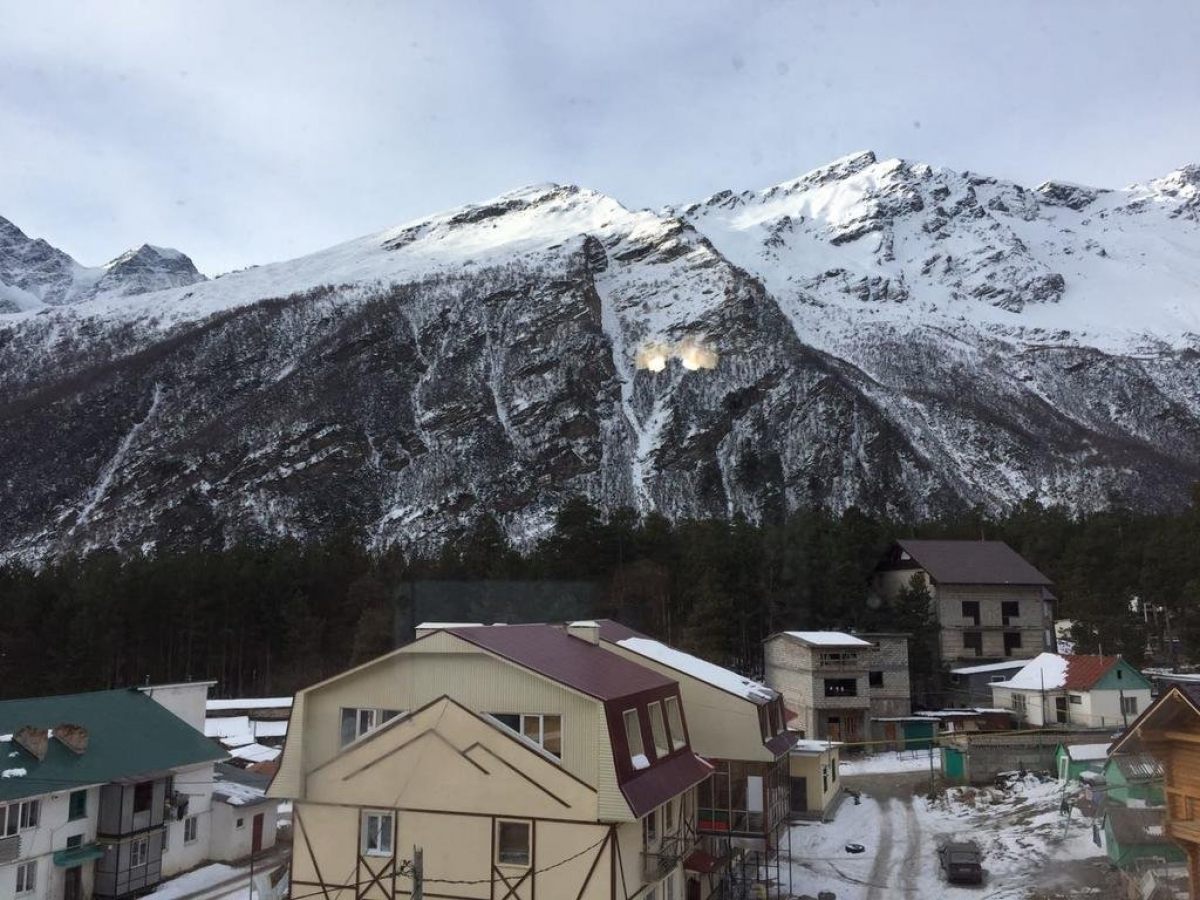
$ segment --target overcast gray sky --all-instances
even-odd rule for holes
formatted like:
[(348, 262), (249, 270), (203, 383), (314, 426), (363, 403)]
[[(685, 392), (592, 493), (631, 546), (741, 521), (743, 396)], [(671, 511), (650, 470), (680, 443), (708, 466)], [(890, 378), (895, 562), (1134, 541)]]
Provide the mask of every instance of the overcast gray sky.
[(436, 211), (540, 180), (582, 183), (637, 207), (694, 199), (727, 187), (763, 188), (860, 148), (1036, 183), (1051, 177), (1113, 187), (1153, 177), (1200, 157), (1200, 5), (1196, 0), (930, 0), (709, 3), (702, 0), (380, 3), (169, 2), (39, 3), (4, 2), (0, 19), (0, 214), (94, 266), (143, 241), (179, 247), (208, 273), (297, 255)]

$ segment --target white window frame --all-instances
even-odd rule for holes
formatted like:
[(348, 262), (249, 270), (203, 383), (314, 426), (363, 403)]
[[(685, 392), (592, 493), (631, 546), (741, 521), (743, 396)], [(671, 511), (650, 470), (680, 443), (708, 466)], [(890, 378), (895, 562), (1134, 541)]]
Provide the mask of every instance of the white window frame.
[[(1135, 696), (1124, 696), (1120, 698), (1122, 715), (1138, 715), (1138, 698)], [(1131, 708), (1126, 709), (1127, 706)]]
[[(639, 756), (648, 759), (638, 710), (636, 707), (622, 712), (623, 725), (626, 733), (629, 753), (631, 760)], [(631, 720), (633, 724), (631, 729)]]
[(658, 847), (661, 842), (662, 836), (659, 819), (659, 809), (655, 808), (644, 817), (642, 821), (643, 825), (643, 840), (644, 850), (649, 851)]
[(32, 800), (17, 801), (7, 804), (0, 804), (0, 838), (11, 836), (27, 830), (36, 829), (40, 823), (40, 799), (30, 799)]
[[(379, 708), (355, 707), (341, 707), (338, 722), (339, 742), (342, 737), (342, 723), (347, 712), (354, 712), (355, 732), (353, 739), (340, 744), (344, 747), (359, 740), (388, 722), (403, 715), (404, 711)], [(384, 713), (394, 713), (385, 717)]]
[[(676, 750), (683, 748), (687, 744), (686, 735), (683, 725), (682, 714), (678, 698), (673, 696), (664, 698), (664, 707), (672, 748)], [(676, 734), (676, 723), (678, 723), (678, 734)]]
[[(363, 810), (360, 817), (360, 850), (363, 856), (380, 857), (394, 857), (394, 844), (395, 812), (391, 810)], [(380, 838), (378, 847), (374, 848), (369, 847), (370, 822), (373, 818), (379, 821), (376, 831)]]
[[(563, 717), (561, 713), (490, 713), (489, 715), (511, 732), (535, 743), (549, 754), (555, 758), (561, 760), (562, 754), (564, 732)], [(546, 747), (545, 743), (546, 735), (545, 720), (549, 717), (557, 718), (559, 723), (559, 748), (557, 752)], [(537, 719), (537, 738), (532, 736), (526, 732), (527, 723)], [(519, 726), (514, 730), (511, 725), (503, 721), (501, 717), (516, 717)]]
[(22, 896), (34, 893), (37, 888), (38, 864), (37, 860), (18, 863), (15, 868), (15, 874), (16, 896)]
[(146, 866), (148, 862), (148, 856), (149, 840), (147, 836), (133, 839), (130, 843), (130, 868), (141, 868)]
[(183, 841), (185, 845), (195, 843), (198, 839), (198, 822), (199, 818), (196, 814), (185, 818), (183, 832)]
[(653, 701), (648, 705), (648, 709), (651, 726), (652, 740), (654, 745), (657, 759), (663, 758), (671, 753), (670, 742), (661, 701)]
[[(500, 866), (527, 869), (532, 865), (533, 824), (529, 819), (496, 819), (495, 830), (495, 865)], [(501, 843), (500, 836), (503, 825), (516, 825), (524, 827), (526, 836), (525, 847), (525, 862), (506, 861), (501, 858)]]

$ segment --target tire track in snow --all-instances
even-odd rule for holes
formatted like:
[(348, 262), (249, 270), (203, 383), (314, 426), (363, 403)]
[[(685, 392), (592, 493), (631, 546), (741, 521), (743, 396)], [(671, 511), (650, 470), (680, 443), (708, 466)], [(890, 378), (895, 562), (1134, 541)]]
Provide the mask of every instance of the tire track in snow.
[(892, 798), (886, 797), (878, 800), (880, 816), (880, 830), (877, 838), (878, 843), (873, 867), (867, 880), (870, 885), (865, 900), (886, 900), (893, 895), (888, 887), (893, 845), (893, 810), (894, 802)]

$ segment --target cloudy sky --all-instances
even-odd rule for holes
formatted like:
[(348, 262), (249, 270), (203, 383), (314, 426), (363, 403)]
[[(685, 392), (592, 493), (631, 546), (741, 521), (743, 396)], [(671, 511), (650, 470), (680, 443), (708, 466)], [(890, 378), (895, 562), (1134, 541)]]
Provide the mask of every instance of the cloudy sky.
[(1200, 157), (1200, 8), (1196, 0), (1080, 0), (709, 2), (702, 0), (444, 2), (123, 2), (5, 4), (0, 32), (0, 214), (92, 265), (143, 242), (177, 246), (209, 273), (285, 258), (531, 182), (576, 182), (607, 192), (634, 208), (690, 200), (724, 188), (766, 187), (859, 148), (1036, 183), (1051, 177), (1113, 187), (1156, 176)]

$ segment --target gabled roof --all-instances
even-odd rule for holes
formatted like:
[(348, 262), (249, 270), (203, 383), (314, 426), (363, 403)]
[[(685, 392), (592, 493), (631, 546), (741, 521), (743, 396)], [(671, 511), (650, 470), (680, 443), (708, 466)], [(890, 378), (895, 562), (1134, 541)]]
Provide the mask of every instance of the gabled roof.
[[(0, 702), (0, 769), (12, 774), (0, 778), (0, 802), (89, 785), (138, 780), (184, 766), (228, 758), (226, 753), (174, 714), (136, 688)], [(11, 740), (11, 735), (26, 725), (49, 730), (60, 724), (80, 725), (88, 731), (88, 744), (79, 755), (55, 738), (49, 740), (45, 758), (40, 761)]]
[(495, 654), (569, 687), (601, 700), (612, 700), (649, 690), (657, 690), (673, 687), (677, 683), (655, 671), (547, 624), (517, 625), (449, 628), (447, 632)]
[(1111, 755), (1106, 765), (1106, 773), (1109, 767), (1115, 767), (1130, 782), (1154, 781), (1163, 777), (1164, 771), (1162, 764), (1158, 759), (1147, 753), (1134, 753), (1130, 754)]
[(932, 540), (901, 539), (896, 544), (923, 568), (935, 582), (950, 584), (1050, 585), (1051, 581), (1003, 541)]
[(1193, 732), (1200, 732), (1200, 684), (1176, 684), (1172, 685), (1146, 708), (1114, 743), (1112, 749), (1113, 754), (1135, 752), (1142, 749), (1141, 731), (1156, 720), (1166, 720), (1177, 728), (1182, 726)]
[(1055, 690), (1084, 691), (1091, 690), (1109, 671), (1121, 661), (1121, 656), (1063, 655), (1045, 652), (1033, 658), (1008, 680), (992, 683), (990, 687), (1008, 688), (1022, 690)]
[(1071, 760), (1079, 762), (1092, 762), (1106, 759), (1111, 745), (1110, 743), (1064, 744), (1059, 746)]

